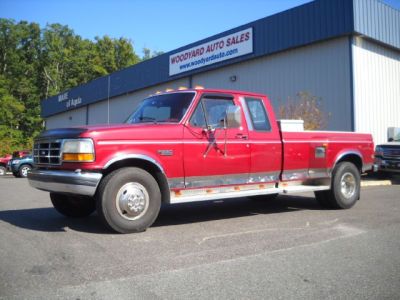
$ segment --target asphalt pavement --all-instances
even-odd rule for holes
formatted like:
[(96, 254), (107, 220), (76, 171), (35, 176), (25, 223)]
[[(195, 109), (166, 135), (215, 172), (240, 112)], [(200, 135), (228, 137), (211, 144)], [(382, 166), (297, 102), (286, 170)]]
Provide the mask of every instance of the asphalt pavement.
[(0, 299), (292, 299), (398, 299), (400, 294), (400, 186), (395, 179), (389, 185), (363, 186), (361, 199), (351, 210), (326, 210), (319, 207), (312, 195), (283, 195), (272, 201), (255, 201), (245, 198), (231, 200), (163, 206), (157, 222), (144, 233), (123, 235), (107, 231), (95, 214), (85, 219), (68, 219), (58, 214), (51, 206), (48, 193), (30, 188), (26, 180), (7, 175), (0, 178)]

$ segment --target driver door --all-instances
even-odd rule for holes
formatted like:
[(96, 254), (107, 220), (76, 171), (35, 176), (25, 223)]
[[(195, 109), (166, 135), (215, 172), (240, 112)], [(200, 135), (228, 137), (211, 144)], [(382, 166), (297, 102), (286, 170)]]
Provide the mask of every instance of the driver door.
[[(224, 129), (224, 122), (220, 120), (226, 119), (226, 110), (228, 106), (235, 105), (235, 98), (231, 95), (219, 95), (205, 94), (198, 103), (191, 117), (184, 128), (184, 156), (185, 186), (188, 188), (243, 184), (247, 183), (249, 178), (250, 162), (250, 149), (248, 141), (248, 137), (247, 126), (241, 126), (237, 128), (232, 128)], [(242, 115), (242, 123), (245, 119)]]

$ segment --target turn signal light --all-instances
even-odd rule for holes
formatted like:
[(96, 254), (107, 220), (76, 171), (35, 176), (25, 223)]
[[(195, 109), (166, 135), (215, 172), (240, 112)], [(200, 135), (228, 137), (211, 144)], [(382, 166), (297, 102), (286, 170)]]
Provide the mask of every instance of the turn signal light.
[(63, 161), (67, 161), (82, 162), (86, 162), (93, 161), (94, 159), (94, 155), (91, 153), (63, 153)]

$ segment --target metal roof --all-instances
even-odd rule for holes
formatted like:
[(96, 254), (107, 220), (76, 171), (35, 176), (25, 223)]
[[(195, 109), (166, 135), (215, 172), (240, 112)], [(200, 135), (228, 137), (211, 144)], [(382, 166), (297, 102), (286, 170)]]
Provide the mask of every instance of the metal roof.
[[(185, 77), (198, 73), (254, 58), (340, 36), (355, 34), (363, 35), (394, 48), (400, 49), (400, 11), (396, 10), (377, 0), (316, 0), (305, 4), (265, 18), (243, 25), (188, 45), (108, 75), (67, 91), (68, 95), (64, 97), (57, 95), (42, 101), (41, 105), (42, 116), (46, 117), (72, 109), (169, 81)], [(169, 57), (174, 54), (248, 28), (253, 28), (253, 52), (245, 55), (172, 76), (169, 75)], [(72, 104), (68, 108), (65, 99), (73, 99)]]

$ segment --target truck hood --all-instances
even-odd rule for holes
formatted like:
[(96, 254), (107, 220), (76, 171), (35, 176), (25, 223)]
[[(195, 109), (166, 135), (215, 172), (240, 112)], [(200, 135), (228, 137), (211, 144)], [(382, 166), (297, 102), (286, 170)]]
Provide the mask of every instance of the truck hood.
[(121, 124), (99, 125), (86, 126), (67, 128), (63, 128), (46, 130), (38, 136), (37, 136), (35, 140), (49, 139), (49, 138), (53, 139), (87, 137), (93, 138), (95, 140), (131, 139), (151, 139), (156, 137), (166, 139), (170, 138), (171, 134), (176, 133), (176, 128), (181, 128), (182, 125), (178, 124), (163, 123), (159, 124), (149, 123), (142, 123), (138, 124)]
[(393, 146), (400, 146), (400, 142), (387, 142), (389, 143), (380, 144), (376, 146), (390, 146), (388, 147)]

